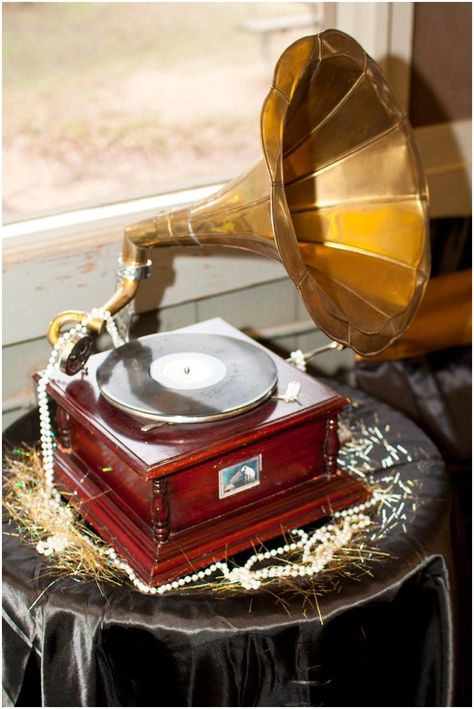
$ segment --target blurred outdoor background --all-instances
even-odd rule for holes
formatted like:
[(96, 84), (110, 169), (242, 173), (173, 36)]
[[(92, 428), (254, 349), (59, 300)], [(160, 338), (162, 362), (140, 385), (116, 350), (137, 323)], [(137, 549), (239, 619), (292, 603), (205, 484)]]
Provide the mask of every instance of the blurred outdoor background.
[[(4, 194), (3, 215), (4, 223), (85, 206), (92, 206), (217, 182), (234, 177), (260, 157), (259, 116), (262, 103), (270, 87), (273, 64), (286, 46), (299, 37), (317, 31), (320, 3), (12, 3), (3, 3), (4, 129)], [(261, 29), (281, 20), (299, 27), (267, 34)]]

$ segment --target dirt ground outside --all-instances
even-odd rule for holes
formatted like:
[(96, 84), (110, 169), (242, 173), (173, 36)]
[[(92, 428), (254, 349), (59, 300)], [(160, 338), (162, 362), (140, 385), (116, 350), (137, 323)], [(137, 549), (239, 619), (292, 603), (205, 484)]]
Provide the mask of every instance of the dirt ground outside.
[(260, 157), (259, 116), (261, 105), (270, 87), (272, 71), (260, 35), (242, 30), (242, 24), (253, 19), (308, 14), (308, 28), (272, 35), (267, 53), (274, 62), (284, 48), (298, 37), (312, 32), (308, 3), (151, 3), (7, 3), (3, 5), (4, 60), (3, 219), (5, 223), (73, 208), (97, 205), (221, 181), (238, 175)]

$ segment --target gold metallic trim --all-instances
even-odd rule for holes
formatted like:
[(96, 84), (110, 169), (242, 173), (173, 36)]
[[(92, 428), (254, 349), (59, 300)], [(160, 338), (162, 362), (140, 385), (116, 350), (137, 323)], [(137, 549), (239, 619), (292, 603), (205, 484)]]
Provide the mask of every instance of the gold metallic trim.
[(82, 322), (87, 316), (87, 312), (75, 310), (68, 310), (60, 313), (51, 320), (47, 332), (47, 337), (51, 345), (55, 345), (60, 336), (62, 328), (67, 325), (76, 325)]

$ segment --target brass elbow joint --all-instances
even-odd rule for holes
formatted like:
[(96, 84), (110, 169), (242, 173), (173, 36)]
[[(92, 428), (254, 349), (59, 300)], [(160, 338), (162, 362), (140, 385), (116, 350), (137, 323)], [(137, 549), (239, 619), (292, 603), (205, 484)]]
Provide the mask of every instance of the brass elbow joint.
[[(112, 297), (99, 309), (95, 309), (92, 313), (76, 310), (69, 310), (61, 312), (51, 320), (47, 333), (48, 340), (52, 346), (56, 345), (65, 326), (82, 324), (93, 332), (100, 333), (104, 330), (105, 318), (102, 314), (107, 312), (113, 315), (122, 309), (135, 297), (140, 282), (150, 274), (151, 261), (146, 257), (146, 251), (144, 247), (139, 247), (133, 241), (134, 235), (133, 228), (126, 228), (123, 242), (122, 251), (117, 272), (119, 283)], [(60, 354), (60, 367), (69, 374), (75, 373), (84, 365), (88, 358), (91, 346), (90, 336), (85, 335), (78, 335), (68, 341)], [(86, 339), (90, 342), (86, 348)]]

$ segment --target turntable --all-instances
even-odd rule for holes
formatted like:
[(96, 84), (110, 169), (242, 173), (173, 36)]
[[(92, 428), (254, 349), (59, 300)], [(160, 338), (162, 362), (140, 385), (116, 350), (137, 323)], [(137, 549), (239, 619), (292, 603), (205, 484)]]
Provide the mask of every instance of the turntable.
[[(366, 493), (362, 484), (337, 467), (337, 416), (347, 400), (219, 319), (129, 342), (110, 352), (90, 356), (92, 332), (101, 332), (110, 318), (134, 298), (141, 279), (149, 274), (148, 247), (212, 244), (244, 249), (281, 260), (316, 324), (335, 342), (365, 356), (382, 351), (408, 328), (420, 303), (429, 274), (425, 182), (409, 124), (380, 69), (351, 37), (332, 29), (289, 46), (276, 65), (273, 85), (264, 103), (261, 116), (263, 159), (251, 170), (211, 197), (126, 227), (118, 271), (119, 287), (98, 312), (64, 311), (52, 320), (47, 336), (58, 352), (61, 367), (49, 379), (47, 393), (55, 400), (58, 443), (53, 462), (57, 484), (73, 496), (85, 517), (147, 583), (160, 584), (364, 499)], [(73, 324), (72, 334), (62, 335)]]

